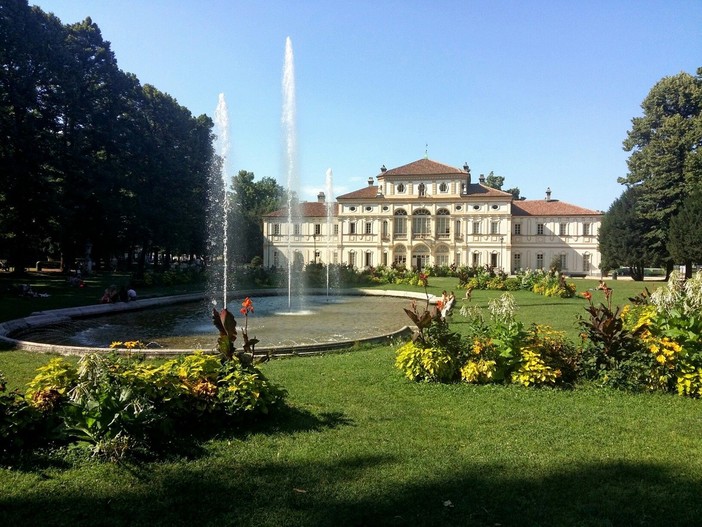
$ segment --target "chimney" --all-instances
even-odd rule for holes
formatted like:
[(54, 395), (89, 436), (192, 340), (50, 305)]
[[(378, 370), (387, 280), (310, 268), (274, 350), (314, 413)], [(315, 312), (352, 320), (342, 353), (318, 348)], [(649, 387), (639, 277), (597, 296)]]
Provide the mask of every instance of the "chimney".
[(545, 201), (551, 201), (551, 190), (549, 186), (546, 190)]
[(368, 178), (368, 186), (373, 186), (374, 182), (374, 178), (372, 176)]
[(387, 170), (385, 166), (386, 165), (382, 165), (380, 169), (381, 173), (385, 173)]
[(485, 178), (484, 174), (480, 174), (479, 178), (479, 182), (480, 184), (484, 184), (485, 182)]
[(325, 193), (322, 191), (320, 191), (317, 196), (317, 202), (320, 203), (325, 203)]

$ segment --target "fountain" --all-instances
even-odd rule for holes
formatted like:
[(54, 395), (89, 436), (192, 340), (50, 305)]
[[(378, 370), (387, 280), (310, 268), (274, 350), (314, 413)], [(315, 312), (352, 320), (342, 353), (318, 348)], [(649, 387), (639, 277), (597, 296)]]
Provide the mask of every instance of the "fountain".
[(295, 122), (296, 112), (294, 62), (294, 58), (291, 39), (287, 36), (286, 41), (282, 85), (283, 100), (281, 121), (284, 145), (284, 171), (286, 176), (287, 202), (287, 268), (288, 310), (292, 309), (293, 286), (295, 283), (297, 296), (302, 297), (301, 290), (302, 280), (295, 280), (294, 275), (296, 260), (292, 247), (295, 225), (300, 216), (300, 208), (297, 193), (298, 184), (296, 130)]
[[(330, 269), (332, 260), (333, 176), (331, 168), (326, 171), (327, 255), (326, 302), (320, 303), (320, 296), (306, 298), (313, 309), (308, 309), (300, 303), (293, 312), (293, 295), (298, 302), (304, 299), (301, 277), (295, 275), (301, 262), (292, 248), (296, 222), (301, 218), (297, 193), (298, 177), (295, 119), (295, 85), (292, 44), (289, 36), (286, 41), (282, 88), (283, 94), (282, 124), (288, 212), (287, 297), (287, 312), (283, 313), (276, 303), (263, 297), (275, 296), (277, 292), (239, 291), (239, 297), (254, 295), (257, 305), (256, 316), (249, 320), (249, 331), (265, 341), (259, 350), (267, 346), (288, 352), (313, 351), (343, 347), (361, 341), (394, 338), (407, 331), (401, 307), (414, 293), (391, 293), (403, 299), (384, 297), (382, 291), (356, 291), (356, 298), (345, 296), (330, 303)], [(195, 294), (186, 299), (141, 299), (137, 302), (91, 306), (43, 312), (27, 318), (0, 324), (0, 339), (24, 350), (77, 354), (103, 349), (112, 341), (128, 339), (158, 342), (159, 346), (169, 348), (149, 352), (156, 355), (179, 353), (199, 348), (212, 349), (207, 340), (215, 338), (210, 320), (204, 321), (202, 306)], [(221, 253), (222, 263), (221, 270), (222, 304), (227, 309), (229, 261), (228, 257), (230, 204), (229, 193), (229, 120), (224, 94), (220, 94), (214, 118), (217, 138), (216, 149), (219, 159), (219, 174), (213, 174), (211, 194), (209, 255), (211, 259), (210, 272), (219, 270), (214, 264)], [(187, 322), (181, 306), (173, 313), (151, 308), (164, 304), (189, 301), (194, 308), (196, 320)], [(310, 314), (302, 325), (296, 317), (278, 317), (282, 314)], [(172, 320), (168, 328), (157, 323)], [(59, 336), (67, 328), (71, 336)], [(217, 302), (213, 297), (210, 302), (216, 307)], [(117, 317), (127, 317), (123, 323)]]
[[(220, 93), (214, 119), (216, 135), (216, 151), (221, 161), (219, 185), (214, 185), (210, 197), (213, 206), (210, 212), (210, 238), (209, 242), (213, 253), (221, 252), (222, 258), (222, 305), (225, 310), (227, 306), (228, 282), (228, 248), (229, 244), (228, 239), (230, 203), (228, 192), (228, 184), (227, 177), (229, 173), (228, 166), (229, 148), (229, 122), (227, 105), (223, 93)], [(220, 219), (222, 223), (221, 230), (216, 225)], [(221, 242), (216, 235), (221, 232)], [(216, 306), (216, 301), (213, 297), (212, 303)], [(216, 207), (219, 202), (221, 198), (221, 206)]]
[(327, 298), (329, 297), (330, 285), (331, 253), (332, 229), (333, 209), (334, 205), (333, 198), (333, 173), (331, 168), (328, 168), (326, 172), (326, 226), (327, 230), (326, 241), (326, 290)]

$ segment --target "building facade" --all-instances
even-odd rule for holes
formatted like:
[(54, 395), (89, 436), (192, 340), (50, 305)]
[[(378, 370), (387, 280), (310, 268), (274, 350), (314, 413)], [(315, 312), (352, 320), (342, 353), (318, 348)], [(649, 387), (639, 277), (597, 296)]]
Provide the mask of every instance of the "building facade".
[(512, 273), (519, 269), (548, 269), (554, 260), (558, 260), (564, 273), (575, 275), (599, 275), (600, 258), (597, 239), (602, 213), (552, 199), (548, 189), (543, 200), (514, 200), (512, 194), (486, 186), (483, 175), (474, 183), (467, 165), (461, 170), (425, 158), (394, 169), (381, 168), (379, 175), (369, 178), (367, 187), (338, 197), (334, 203), (327, 202), (321, 192), (317, 202), (302, 202), (297, 211), (279, 210), (264, 217), (264, 266), (287, 266), (289, 257), (303, 263), (314, 262), (347, 264), (357, 268), (396, 264), (417, 269), (437, 265), (491, 266)]

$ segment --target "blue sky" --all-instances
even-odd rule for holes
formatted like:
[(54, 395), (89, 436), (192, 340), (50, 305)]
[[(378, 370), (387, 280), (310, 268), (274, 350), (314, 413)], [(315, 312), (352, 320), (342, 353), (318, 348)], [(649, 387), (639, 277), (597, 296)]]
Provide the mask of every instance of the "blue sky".
[(474, 177), (491, 172), (505, 177), (505, 188), (518, 187), (528, 199), (541, 199), (548, 185), (553, 198), (604, 211), (623, 191), (616, 178), (626, 175), (628, 153), (621, 148), (633, 117), (641, 115), (640, 103), (659, 79), (684, 71), (693, 74), (702, 63), (702, 2), (698, 0), (623, 1), (497, 0), (311, 0), (307, 1), (171, 0), (29, 0), (69, 24), (91, 17), (112, 47), (121, 68), (174, 97), (194, 114), (214, 115), (219, 93), (224, 93), (229, 111), (231, 151), (228, 162), (232, 172), (244, 169), (285, 182), (287, 178), (282, 151), (281, 84), (286, 36), (291, 38), (295, 57), (298, 163), (301, 195), (311, 201), (324, 186), (327, 168), (333, 169), (335, 196), (365, 186), (369, 176), (377, 175), (381, 165), (393, 168), (424, 157), (456, 167), (468, 162)]

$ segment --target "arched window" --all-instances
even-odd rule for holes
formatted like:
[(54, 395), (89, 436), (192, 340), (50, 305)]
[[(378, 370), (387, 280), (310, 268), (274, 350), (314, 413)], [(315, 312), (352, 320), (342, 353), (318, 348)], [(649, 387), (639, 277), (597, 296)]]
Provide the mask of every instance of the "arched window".
[(430, 212), (425, 209), (419, 209), (413, 212), (412, 234), (413, 238), (425, 238), (431, 236), (430, 221)]
[(442, 246), (437, 247), (435, 257), (435, 265), (447, 267), (449, 264), (449, 256), (450, 252), (448, 246), (444, 245), (440, 245)]
[(395, 237), (403, 238), (407, 236), (407, 212), (402, 209), (397, 209), (394, 214), (394, 224), (393, 231)]
[(406, 266), (406, 262), (407, 254), (405, 246), (399, 245), (394, 248), (393, 255), (393, 266), (405, 268)]
[(450, 214), (448, 210), (443, 208), (437, 210), (436, 227), (436, 234), (437, 238), (448, 239), (450, 235), (450, 229), (451, 223)]
[(430, 253), (429, 248), (422, 244), (417, 246), (412, 249), (412, 264), (415, 269), (420, 270), (430, 265)]

